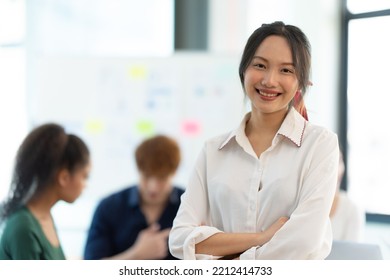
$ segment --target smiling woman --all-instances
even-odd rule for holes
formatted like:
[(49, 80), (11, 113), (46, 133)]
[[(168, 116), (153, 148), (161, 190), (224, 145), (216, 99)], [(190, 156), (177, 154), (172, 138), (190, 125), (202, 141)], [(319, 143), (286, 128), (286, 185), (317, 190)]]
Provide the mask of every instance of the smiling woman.
[(263, 42), (256, 51), (251, 63), (247, 68), (244, 75), (244, 85), (246, 93), (251, 101), (253, 107), (267, 113), (275, 113), (279, 111), (284, 114), (290, 102), (298, 90), (299, 83), (295, 73), (295, 69), (292, 62), (291, 52), (289, 48), (288, 43), (283, 37), (275, 36), (268, 36)]
[(329, 214), (336, 186), (339, 148), (337, 136), (326, 129), (308, 122), (302, 96), (304, 95), (309, 84), (310, 62), (310, 45), (305, 35), (299, 28), (279, 22), (264, 24), (253, 33), (248, 40), (244, 50), (239, 68), (239, 74), (244, 92), (251, 102), (251, 111), (246, 115), (237, 129), (207, 141), (199, 157), (185, 192), (169, 238), (171, 252), (176, 257), (186, 259), (214, 259), (234, 256), (243, 259), (323, 259), (329, 254), (332, 240)]

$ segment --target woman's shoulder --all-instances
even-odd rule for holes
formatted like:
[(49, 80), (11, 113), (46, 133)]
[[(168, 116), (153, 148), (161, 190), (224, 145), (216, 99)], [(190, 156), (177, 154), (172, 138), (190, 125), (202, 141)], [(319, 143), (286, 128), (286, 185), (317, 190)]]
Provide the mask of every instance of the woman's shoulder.
[(338, 142), (338, 138), (337, 134), (328, 128), (309, 122), (307, 122), (303, 136), (303, 140), (310, 141), (322, 141), (326, 142), (330, 141), (334, 142), (334, 141)]
[(23, 207), (17, 210), (9, 216), (6, 222), (6, 226), (5, 230), (9, 229), (13, 232), (17, 231), (26, 232), (30, 230), (36, 226), (36, 221), (35, 221), (33, 216), (32, 215), (26, 207)]
[(28, 224), (33, 222), (33, 217), (30, 211), (25, 207), (21, 207), (21, 208), (12, 213), (7, 219), (8, 223), (24, 223)]
[(39, 230), (38, 228), (39, 226), (30, 212), (25, 208), (21, 208), (13, 213), (7, 218), (3, 232), (3, 239), (11, 241), (14, 240), (29, 240), (38, 234)]
[(228, 144), (235, 136), (234, 130), (232, 130), (212, 137), (206, 140), (203, 146), (205, 146), (203, 148), (208, 152), (213, 151), (217, 151)]
[(233, 131), (229, 131), (213, 136), (206, 140), (206, 143), (209, 145), (220, 145), (230, 137), (228, 136), (231, 136)]

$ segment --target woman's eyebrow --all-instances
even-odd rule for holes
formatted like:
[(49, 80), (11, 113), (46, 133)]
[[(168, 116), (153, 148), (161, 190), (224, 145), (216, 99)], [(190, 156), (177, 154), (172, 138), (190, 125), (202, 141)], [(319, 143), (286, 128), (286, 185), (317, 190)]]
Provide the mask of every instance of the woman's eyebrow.
[[(261, 56), (254, 56), (253, 59), (258, 59), (262, 60), (266, 62), (268, 62), (270, 61), (265, 58)], [(281, 65), (286, 65), (295, 67), (293, 66), (295, 65), (291, 62), (285, 62), (281, 63)]]
[(267, 62), (269, 61), (265, 58), (260, 56), (254, 56), (253, 59), (260, 59), (265, 61)]

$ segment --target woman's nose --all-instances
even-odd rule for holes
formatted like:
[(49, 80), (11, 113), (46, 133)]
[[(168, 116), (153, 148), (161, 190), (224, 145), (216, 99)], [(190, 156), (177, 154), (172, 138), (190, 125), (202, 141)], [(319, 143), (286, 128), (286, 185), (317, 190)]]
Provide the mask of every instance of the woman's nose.
[(276, 85), (277, 81), (277, 73), (271, 70), (265, 72), (263, 78), (261, 82), (262, 85), (266, 87), (274, 87)]

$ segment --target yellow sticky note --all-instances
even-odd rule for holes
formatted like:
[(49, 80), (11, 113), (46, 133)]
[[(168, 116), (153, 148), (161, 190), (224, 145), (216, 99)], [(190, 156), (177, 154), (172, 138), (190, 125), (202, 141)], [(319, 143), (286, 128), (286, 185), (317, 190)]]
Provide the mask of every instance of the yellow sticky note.
[(144, 136), (150, 136), (154, 134), (155, 130), (155, 126), (153, 122), (148, 120), (139, 120), (136, 125), (136, 129), (138, 133)]
[(140, 80), (142, 79), (146, 79), (147, 73), (147, 69), (145, 65), (134, 65), (130, 67), (128, 72), (131, 79), (136, 79)]
[(85, 125), (87, 133), (95, 135), (102, 134), (104, 130), (104, 123), (102, 120), (92, 119), (91, 120), (87, 120), (86, 125)]

